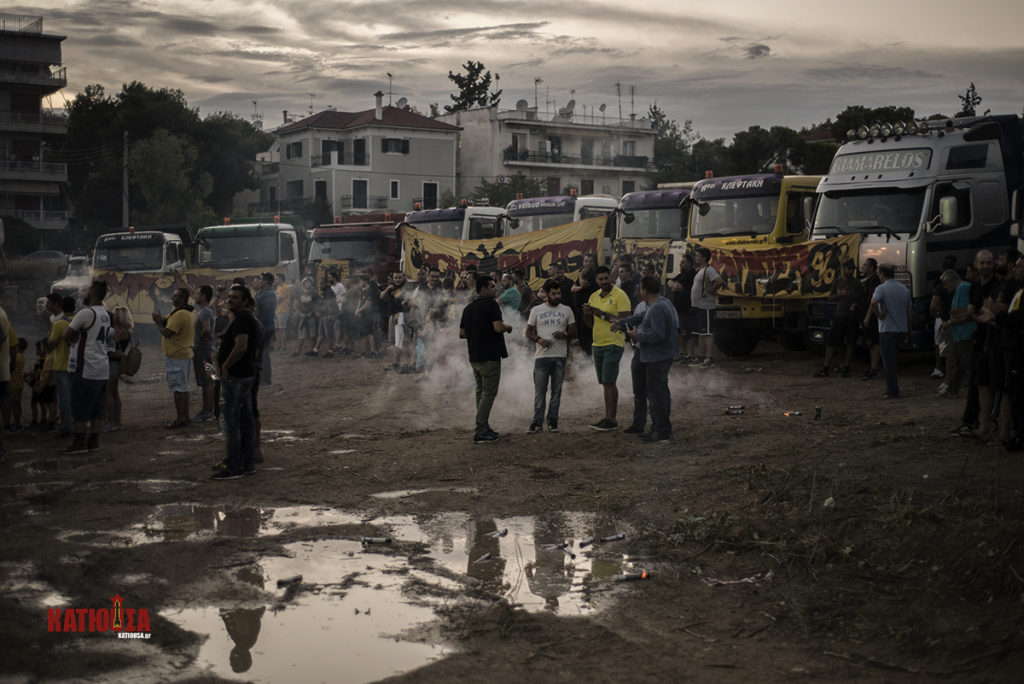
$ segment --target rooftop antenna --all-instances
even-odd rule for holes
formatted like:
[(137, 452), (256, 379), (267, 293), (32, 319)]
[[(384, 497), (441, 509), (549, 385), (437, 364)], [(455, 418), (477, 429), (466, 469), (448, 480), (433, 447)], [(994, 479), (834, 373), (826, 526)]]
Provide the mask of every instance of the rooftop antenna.
[(313, 104), (315, 96), (315, 93), (307, 93), (310, 99), (309, 112), (309, 116), (312, 116), (314, 111), (314, 104)]
[(543, 83), (543, 79), (539, 77), (535, 77), (534, 81), (535, 89), (535, 109), (539, 110), (538, 101), (538, 89), (539, 85)]
[(252, 118), (252, 122), (255, 128), (262, 129), (262, 114), (258, 113), (257, 101), (253, 99), (252, 103), (254, 107)]
[(630, 88), (630, 116), (631, 120), (635, 120), (635, 86), (631, 85)]
[(392, 83), (393, 75), (389, 72), (386, 73), (389, 82), (388, 97), (388, 105), (391, 106), (392, 100)]
[(621, 83), (616, 81), (615, 85), (617, 93), (618, 102), (619, 122), (622, 123), (622, 114), (621, 91)]

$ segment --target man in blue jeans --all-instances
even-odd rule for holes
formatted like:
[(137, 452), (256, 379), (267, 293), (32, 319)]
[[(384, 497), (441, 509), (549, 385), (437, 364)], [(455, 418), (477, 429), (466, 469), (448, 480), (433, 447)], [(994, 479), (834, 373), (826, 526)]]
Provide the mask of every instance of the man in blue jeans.
[(886, 383), (885, 399), (899, 398), (900, 394), (897, 373), (897, 356), (900, 345), (909, 335), (911, 315), (911, 297), (907, 287), (895, 280), (895, 270), (892, 265), (884, 264), (877, 269), (882, 283), (874, 290), (864, 321), (865, 328), (868, 324), (872, 315), (877, 316), (879, 328), (879, 347)]
[(545, 282), (541, 289), (546, 293), (545, 303), (531, 309), (525, 335), (536, 344), (534, 372), (535, 395), (533, 419), (527, 433), (534, 434), (543, 431), (543, 425), (548, 386), (550, 381), (550, 401), (547, 407), (547, 421), (550, 432), (557, 432), (559, 407), (568, 349), (568, 340), (576, 337), (576, 325), (572, 309), (561, 303), (562, 289), (558, 280), (550, 279)]
[(255, 426), (252, 401), (252, 389), (257, 377), (256, 360), (261, 341), (260, 330), (249, 308), (255, 303), (248, 287), (233, 285), (228, 294), (228, 307), (233, 318), (223, 335), (217, 354), (217, 372), (220, 377), (227, 456), (222, 467), (212, 477), (216, 480), (236, 479), (255, 473)]
[(469, 358), (476, 385), (476, 414), (474, 444), (496, 443), (501, 436), (489, 426), (489, 415), (499, 387), (501, 370), (501, 359), (508, 356), (503, 335), (512, 331), (512, 327), (503, 322), (501, 308), (495, 299), (496, 284), (490, 276), (480, 274), (476, 279), (476, 298), (464, 308), (459, 325), (459, 339), (467, 339)]

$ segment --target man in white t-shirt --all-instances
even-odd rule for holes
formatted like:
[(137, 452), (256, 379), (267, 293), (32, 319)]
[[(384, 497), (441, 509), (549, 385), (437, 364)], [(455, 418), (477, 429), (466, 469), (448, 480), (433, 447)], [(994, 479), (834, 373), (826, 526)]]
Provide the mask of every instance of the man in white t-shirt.
[(575, 338), (577, 334), (575, 319), (571, 308), (561, 303), (561, 288), (558, 281), (552, 279), (545, 282), (541, 289), (546, 295), (545, 302), (531, 309), (526, 328), (526, 336), (536, 344), (534, 376), (535, 390), (534, 413), (528, 432), (532, 434), (542, 432), (548, 386), (550, 380), (550, 401), (547, 406), (547, 419), (549, 431), (558, 432), (558, 413), (568, 351), (568, 340)]
[(346, 287), (341, 281), (339, 273), (331, 270), (328, 274), (328, 283), (335, 298), (339, 314), (335, 319), (333, 325), (333, 331), (334, 341), (332, 350), (340, 350), (342, 346), (341, 344), (342, 332), (342, 317), (340, 314), (343, 310), (344, 301), (343, 297), (346, 292)]
[(109, 366), (108, 353), (113, 350), (113, 332), (109, 315), (102, 303), (107, 293), (107, 283), (94, 280), (87, 293), (84, 308), (77, 313), (63, 334), (71, 346), (67, 372), (71, 375), (72, 444), (58, 452), (65, 455), (82, 454), (99, 451), (99, 432), (104, 413), (106, 388), (109, 377)]

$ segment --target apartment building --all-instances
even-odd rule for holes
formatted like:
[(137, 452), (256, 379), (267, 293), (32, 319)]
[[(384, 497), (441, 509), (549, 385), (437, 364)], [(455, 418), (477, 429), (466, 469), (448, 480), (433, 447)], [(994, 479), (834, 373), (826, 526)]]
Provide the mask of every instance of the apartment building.
[(600, 193), (618, 196), (643, 188), (652, 169), (655, 134), (649, 119), (632, 117), (624, 118), (605, 116), (605, 112), (580, 114), (571, 103), (555, 112), (542, 112), (521, 99), (514, 110), (502, 110), (494, 106), (443, 115), (438, 119), (459, 127), (458, 196), (468, 195), (484, 179), (493, 182), (518, 174), (545, 180), (547, 195), (562, 195), (572, 188), (580, 195)]
[(382, 103), (383, 93), (377, 92), (375, 108), (359, 112), (322, 111), (297, 121), (287, 122), (273, 131), (276, 139), (271, 149), (261, 156), (261, 183), (259, 201), (249, 206), (250, 213), (278, 213), (294, 211), (318, 198), (328, 201), (334, 215), (410, 211), (418, 204), (423, 208), (436, 208), (443, 194), (455, 192), (457, 126)]
[(53, 244), (59, 239), (58, 232), (67, 228), (68, 220), (66, 186), (68, 175), (66, 164), (49, 162), (48, 157), (67, 133), (67, 121), (63, 114), (54, 114), (42, 106), (44, 98), (67, 86), (66, 68), (62, 63), (61, 44), (65, 36), (43, 33), (43, 17), (20, 15), (0, 14), (0, 216), (15, 216), (45, 232), (43, 242)]

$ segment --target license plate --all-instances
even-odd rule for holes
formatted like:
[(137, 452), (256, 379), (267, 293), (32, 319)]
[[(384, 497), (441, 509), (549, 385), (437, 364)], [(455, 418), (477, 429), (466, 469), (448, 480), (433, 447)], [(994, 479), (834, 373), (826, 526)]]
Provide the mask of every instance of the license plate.
[(716, 311), (715, 316), (716, 319), (740, 319), (740, 311)]

